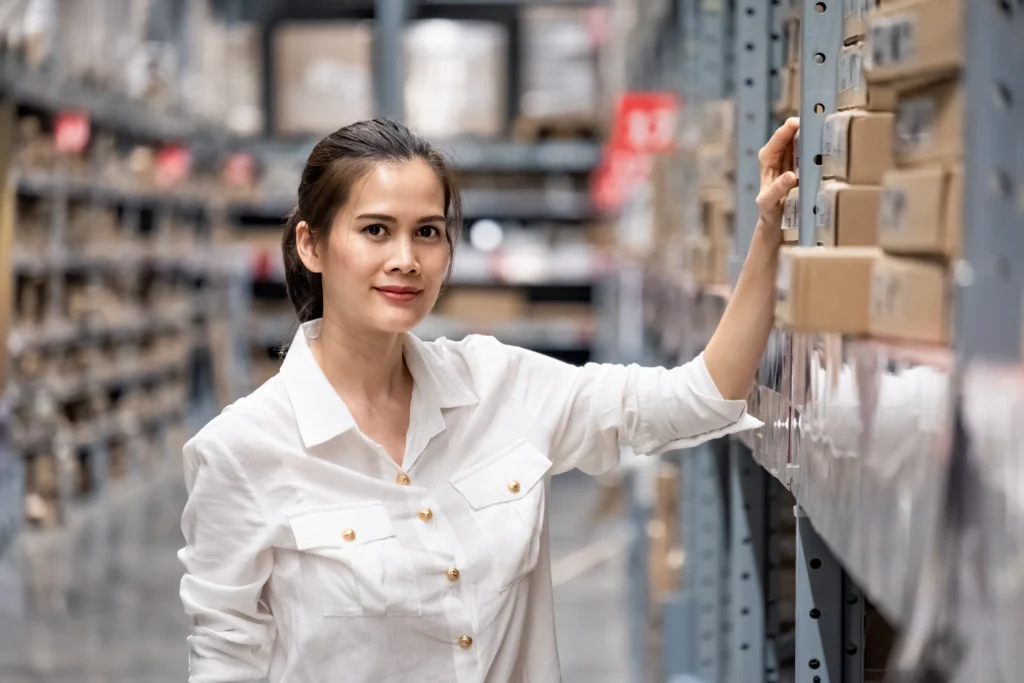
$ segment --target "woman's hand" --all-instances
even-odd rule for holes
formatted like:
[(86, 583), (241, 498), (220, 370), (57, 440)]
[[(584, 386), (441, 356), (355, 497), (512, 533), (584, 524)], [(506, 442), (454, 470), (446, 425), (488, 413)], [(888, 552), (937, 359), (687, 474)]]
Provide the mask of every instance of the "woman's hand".
[(755, 234), (777, 248), (782, 242), (782, 232), (781, 228), (785, 197), (798, 184), (796, 175), (792, 169), (794, 140), (799, 128), (799, 118), (790, 118), (777, 130), (758, 154), (760, 169), (760, 191), (756, 200), (759, 211), (759, 219)]

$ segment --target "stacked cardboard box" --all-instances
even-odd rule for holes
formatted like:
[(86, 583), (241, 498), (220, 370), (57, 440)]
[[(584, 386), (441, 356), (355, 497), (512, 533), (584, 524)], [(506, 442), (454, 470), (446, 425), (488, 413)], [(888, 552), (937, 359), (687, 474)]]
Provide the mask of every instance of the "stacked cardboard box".
[(779, 89), (774, 106), (774, 112), (779, 118), (783, 118), (797, 115), (800, 109), (801, 91), (801, 32), (800, 9), (799, 3), (789, 2), (784, 9), (783, 30), (785, 57), (785, 63), (779, 73)]
[(694, 241), (696, 251), (694, 279), (697, 284), (724, 284), (729, 282), (728, 259), (733, 247), (734, 235), (733, 218), (735, 211), (734, 181), (735, 175), (735, 149), (734, 100), (707, 101), (702, 107), (701, 116), (700, 145), (696, 151), (699, 197), (699, 230)]
[[(893, 94), (895, 109), (893, 144), (894, 167), (883, 174), (879, 216), (879, 243), (892, 266), (876, 273), (877, 334), (940, 343), (949, 343), (949, 264), (959, 255), (963, 198), (963, 144), (966, 100), (960, 74), (964, 57), (963, 20), (967, 5), (966, 0), (899, 0), (884, 3), (867, 16), (870, 56), (865, 73), (871, 87), (883, 87)], [(911, 263), (916, 270), (930, 270), (928, 281), (907, 276)]]

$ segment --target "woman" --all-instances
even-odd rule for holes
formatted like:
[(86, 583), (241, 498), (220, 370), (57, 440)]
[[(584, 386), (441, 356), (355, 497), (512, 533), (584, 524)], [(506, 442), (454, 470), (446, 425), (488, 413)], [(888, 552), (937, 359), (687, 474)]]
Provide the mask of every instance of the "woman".
[(742, 275), (720, 326), (700, 358), (672, 370), (602, 365), (575, 367), (481, 336), (425, 343), (408, 333), (430, 312), (449, 273), (462, 222), (458, 190), (441, 154), (399, 123), (376, 119), (348, 126), (321, 140), (308, 159), (283, 241), (288, 293), (302, 323), (277, 376), (215, 418), (183, 449), (189, 499), (183, 515), (182, 600), (194, 623), (190, 644), (191, 683), (220, 683), (268, 678), (275, 683), (544, 682), (559, 680), (545, 506), (547, 476), (574, 468), (596, 474), (615, 466), (624, 445), (646, 455), (683, 447), (759, 425), (745, 413), (745, 402), (772, 323), (782, 200), (796, 181), (782, 169), (798, 122), (787, 121), (761, 152), (760, 218)]

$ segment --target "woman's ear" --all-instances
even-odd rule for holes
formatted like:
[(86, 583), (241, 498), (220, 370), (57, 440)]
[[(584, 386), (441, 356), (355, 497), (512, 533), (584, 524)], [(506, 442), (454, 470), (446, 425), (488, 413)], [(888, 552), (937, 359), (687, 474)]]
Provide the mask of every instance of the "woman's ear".
[(296, 227), (296, 245), (299, 257), (308, 270), (315, 273), (321, 273), (322, 269), (320, 261), (318, 246), (307, 222), (301, 220)]

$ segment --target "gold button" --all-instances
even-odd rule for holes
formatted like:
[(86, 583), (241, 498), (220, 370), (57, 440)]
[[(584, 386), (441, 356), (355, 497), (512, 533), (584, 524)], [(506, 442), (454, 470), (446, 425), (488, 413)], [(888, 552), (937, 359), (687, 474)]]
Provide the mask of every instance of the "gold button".
[(397, 476), (396, 481), (398, 485), (405, 486), (410, 484), (410, 479), (408, 475), (404, 472), (400, 472)]
[(433, 516), (432, 510), (428, 508), (424, 508), (419, 512), (419, 516), (421, 520), (426, 521), (430, 521)]
[(449, 581), (454, 582), (460, 579), (460, 571), (454, 567), (447, 570), (446, 574)]
[(520, 483), (516, 480), (511, 480), (508, 484), (509, 491), (515, 494), (520, 492), (521, 488)]
[(461, 648), (466, 649), (472, 646), (473, 641), (472, 637), (467, 635), (463, 635), (465, 636), (460, 637), (458, 642)]
[(342, 533), (343, 540), (350, 542), (355, 540), (356, 534), (354, 530), (350, 528), (345, 528)]

